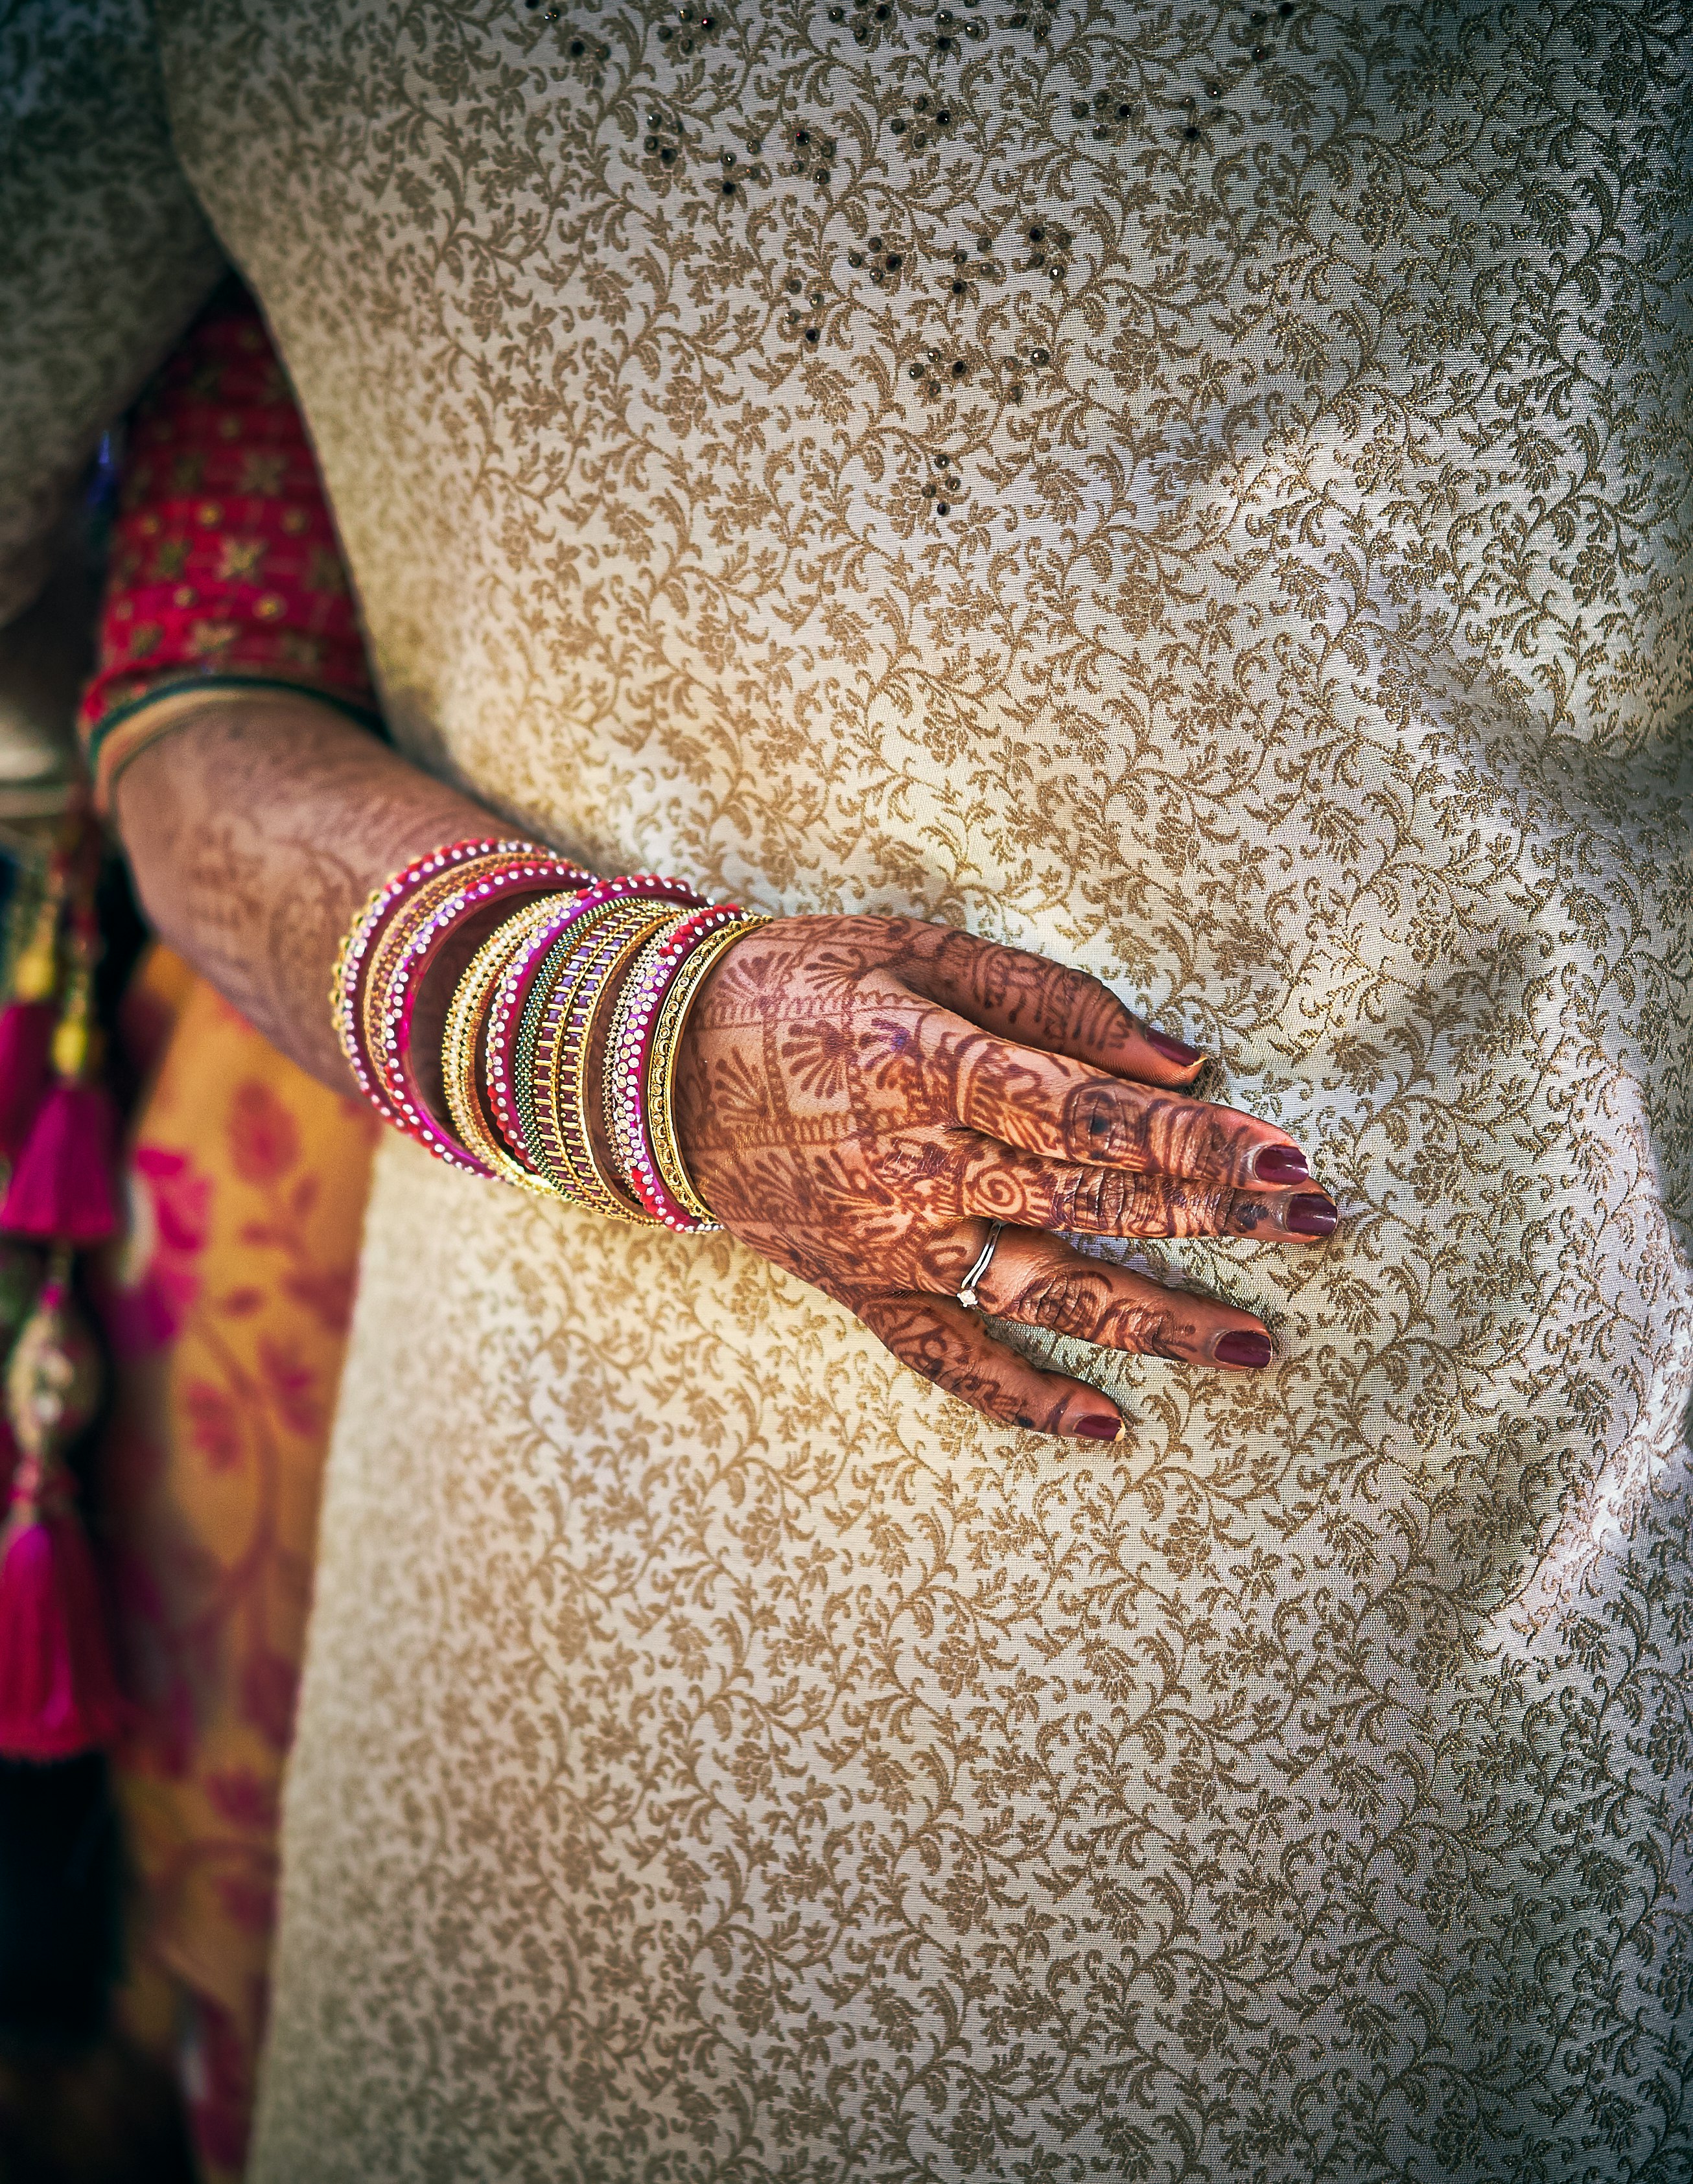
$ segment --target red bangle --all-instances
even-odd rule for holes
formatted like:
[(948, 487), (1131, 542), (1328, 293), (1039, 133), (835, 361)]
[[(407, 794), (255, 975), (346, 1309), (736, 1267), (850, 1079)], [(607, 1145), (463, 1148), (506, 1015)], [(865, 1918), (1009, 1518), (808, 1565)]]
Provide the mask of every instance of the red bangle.
[[(402, 1002), (408, 1031), (418, 984), (454, 921), (503, 894), (507, 899), (591, 884), (592, 876), (535, 844), (486, 838), (451, 844), (413, 860), (373, 893), (342, 942), (331, 983), (331, 1011), (340, 1042), (359, 1089), (382, 1117), (455, 1166), (484, 1175), (487, 1170), (441, 1128), (421, 1100), (401, 1042), (395, 1044)], [(427, 909), (419, 932), (392, 930), (409, 911)], [(453, 912), (443, 927), (434, 915), (443, 880)], [(411, 960), (421, 944), (426, 961)]]

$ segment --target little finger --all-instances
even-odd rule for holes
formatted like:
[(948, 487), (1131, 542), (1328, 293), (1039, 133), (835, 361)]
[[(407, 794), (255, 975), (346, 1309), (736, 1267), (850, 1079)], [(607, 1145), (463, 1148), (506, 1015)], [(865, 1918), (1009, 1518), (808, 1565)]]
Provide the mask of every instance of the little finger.
[(951, 1298), (903, 1293), (872, 1299), (858, 1306), (858, 1316), (896, 1357), (924, 1377), (1000, 1424), (1100, 1442), (1119, 1440), (1127, 1430), (1120, 1414), (1098, 1390), (1069, 1376), (1043, 1370), (988, 1334), (979, 1321)]

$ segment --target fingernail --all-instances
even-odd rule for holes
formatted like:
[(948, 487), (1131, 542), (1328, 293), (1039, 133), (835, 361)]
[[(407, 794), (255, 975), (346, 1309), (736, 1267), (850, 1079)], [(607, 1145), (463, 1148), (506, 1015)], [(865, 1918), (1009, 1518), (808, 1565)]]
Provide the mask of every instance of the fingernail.
[(1115, 1412), (1090, 1415), (1073, 1421), (1068, 1430), (1073, 1435), (1104, 1442), (1116, 1441), (1124, 1430), (1122, 1420)]
[(1296, 1196), (1289, 1202), (1285, 1217), (1285, 1227), (1293, 1234), (1312, 1236), (1325, 1236), (1333, 1233), (1338, 1223), (1338, 1209), (1332, 1200), (1321, 1193), (1307, 1193)]
[(1149, 1027), (1143, 1033), (1146, 1044), (1162, 1057), (1182, 1067), (1190, 1065), (1204, 1058), (1200, 1050)]
[(1304, 1153), (1296, 1145), (1270, 1144), (1259, 1148), (1252, 1161), (1252, 1175), (1256, 1181), (1273, 1185), (1284, 1185), (1305, 1180), (1310, 1173), (1309, 1166)]
[(1212, 1356), (1219, 1362), (1243, 1368), (1261, 1368), (1271, 1362), (1273, 1353), (1270, 1339), (1263, 1334), (1244, 1330), (1234, 1330), (1221, 1335), (1212, 1346)]

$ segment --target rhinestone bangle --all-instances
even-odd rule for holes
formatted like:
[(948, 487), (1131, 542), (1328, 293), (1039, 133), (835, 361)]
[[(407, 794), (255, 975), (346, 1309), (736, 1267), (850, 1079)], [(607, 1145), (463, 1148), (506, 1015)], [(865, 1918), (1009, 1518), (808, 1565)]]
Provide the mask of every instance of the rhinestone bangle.
[(654, 1103), (653, 1063), (656, 1028), (666, 998), (693, 955), (714, 933), (734, 925), (738, 933), (747, 928), (747, 914), (732, 903), (696, 912), (653, 945), (633, 967), (626, 991), (627, 1005), (620, 1013), (616, 1038), (607, 1053), (607, 1100), (613, 1145), (628, 1175), (631, 1189), (655, 1219), (682, 1234), (718, 1225), (699, 1210), (702, 1203), (694, 1193), (691, 1205), (669, 1186), (655, 1156), (652, 1110)]
[(556, 979), (545, 988), (535, 1035), (530, 1110), (536, 1134), (532, 1145), (544, 1173), (586, 1205), (607, 1216), (643, 1223), (652, 1217), (604, 1178), (593, 1153), (584, 1096), (587, 1060), (597, 1008), (632, 953), (665, 918), (649, 901), (617, 904), (586, 943), (572, 950), (569, 934), (555, 944), (555, 951), (565, 951)]
[(544, 968), (551, 962), (549, 978), (561, 972), (570, 950), (561, 949), (555, 963), (551, 957), (574, 927), (583, 932), (610, 907), (631, 898), (699, 905), (700, 900), (690, 889), (654, 875), (639, 874), (599, 883), (578, 897), (561, 900), (556, 920), (541, 927), (523, 943), (501, 979), (490, 1011), (486, 1081), (489, 1106), (496, 1127), (515, 1157), (537, 1174), (545, 1173), (538, 1155), (533, 1112), (526, 1114), (532, 1078), (534, 1042), (543, 1003), (534, 998)]
[(485, 1177), (493, 1172), (462, 1145), (433, 1111), (418, 1078), (413, 1038), (415, 1011), (428, 974), (465, 922), (501, 905), (556, 893), (560, 875), (574, 871), (554, 860), (529, 857), (520, 860), (468, 860), (461, 872), (424, 889), (396, 921), (397, 945), (390, 955), (379, 949), (364, 1002), (367, 1043), (375, 1057), (381, 1086), (412, 1133), (438, 1157)]
[[(589, 885), (592, 877), (532, 842), (487, 837), (447, 844), (413, 860), (373, 891), (348, 930), (339, 950), (331, 982), (331, 1017), (356, 1084), (381, 1115), (415, 1137), (425, 1135), (403, 1072), (391, 1078), (384, 1041), (376, 1033), (382, 1007), (373, 1012), (370, 1001), (373, 970), (389, 971), (396, 958), (387, 943), (395, 924), (410, 932), (420, 896), (432, 905), (471, 875), (515, 864), (532, 870), (539, 883), (551, 889)], [(455, 1165), (464, 1165), (450, 1140), (445, 1141)]]

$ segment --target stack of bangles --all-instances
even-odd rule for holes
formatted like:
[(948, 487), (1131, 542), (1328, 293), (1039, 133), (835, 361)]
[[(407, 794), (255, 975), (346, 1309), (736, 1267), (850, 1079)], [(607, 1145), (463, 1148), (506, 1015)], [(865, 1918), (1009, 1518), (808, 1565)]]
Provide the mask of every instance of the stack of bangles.
[[(630, 1223), (696, 1232), (718, 1226), (693, 1185), (677, 1139), (672, 1109), (677, 1063), (689, 1011), (710, 969), (730, 944), (766, 921), (731, 904), (711, 905), (682, 883), (646, 873), (602, 881), (529, 842), (485, 839), (455, 843), (414, 861), (376, 889), (346, 937), (337, 961), (331, 998), (336, 1029), (357, 1082), (381, 1116), (452, 1166)], [(418, 1017), (429, 974), (465, 954), (446, 1013), (437, 1058)]]

